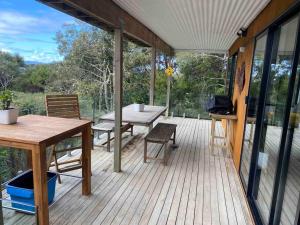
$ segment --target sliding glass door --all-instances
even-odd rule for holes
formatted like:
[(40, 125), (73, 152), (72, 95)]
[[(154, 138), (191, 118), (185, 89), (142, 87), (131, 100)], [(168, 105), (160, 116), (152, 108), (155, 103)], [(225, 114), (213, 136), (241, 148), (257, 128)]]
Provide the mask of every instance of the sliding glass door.
[(268, 75), (268, 82), (267, 86), (263, 117), (263, 122), (260, 136), (256, 171), (254, 180), (255, 184), (253, 189), (252, 196), (259, 211), (264, 224), (268, 224), (272, 200), (277, 165), (280, 146), (282, 139), (282, 131), (286, 106), (289, 81), (291, 76), (295, 45), (296, 42), (298, 22), (298, 17), (296, 17), (286, 23), (278, 27), (274, 33), (274, 37), (272, 49), (270, 71)]
[(282, 22), (272, 24), (268, 30), (263, 34), (256, 38), (249, 91), (247, 98), (247, 110), (245, 120), (244, 136), (240, 167), (240, 175), (251, 207), (258, 224), (271, 225), (294, 225), (299, 224), (300, 200), (300, 96), (300, 65), (299, 56), (300, 46), (299, 15), (295, 15), (287, 19), (281, 19)]
[(245, 128), (242, 154), (240, 168), (240, 174), (246, 190), (248, 186), (248, 182), (250, 167), (252, 151), (252, 147), (256, 122), (256, 115), (258, 103), (258, 99), (260, 91), (264, 62), (267, 38), (267, 32), (261, 36), (257, 38), (254, 55), (252, 68), (251, 79), (251, 83), (249, 88), (248, 101), (247, 112), (245, 124)]
[(300, 152), (300, 96), (299, 92), (300, 86), (300, 81), (299, 77), (300, 73), (300, 60), (297, 67), (297, 72), (295, 85), (295, 89), (293, 97), (291, 111), (289, 115), (289, 125), (287, 139), (286, 149), (288, 156), (288, 166), (287, 177), (284, 185), (283, 196), (283, 203), (281, 207), (280, 225), (294, 225), (298, 224), (299, 217), (300, 201)]

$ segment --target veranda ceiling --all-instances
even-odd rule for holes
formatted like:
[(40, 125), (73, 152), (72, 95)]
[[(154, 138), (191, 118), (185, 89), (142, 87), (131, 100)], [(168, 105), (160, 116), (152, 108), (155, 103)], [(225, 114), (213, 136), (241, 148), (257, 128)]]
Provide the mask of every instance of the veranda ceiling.
[(271, 0), (112, 0), (126, 11), (140, 21), (176, 50), (197, 50), (215, 52), (222, 52), (227, 51), (236, 39), (238, 30), (242, 27), (247, 27), (269, 2)]

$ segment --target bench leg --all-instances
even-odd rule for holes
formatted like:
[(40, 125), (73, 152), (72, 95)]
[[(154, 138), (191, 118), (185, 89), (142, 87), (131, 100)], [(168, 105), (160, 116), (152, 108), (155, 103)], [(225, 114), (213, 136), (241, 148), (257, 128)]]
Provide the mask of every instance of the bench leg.
[(130, 130), (131, 136), (133, 136), (133, 125), (131, 125), (131, 129)]
[(175, 145), (176, 143), (176, 128), (174, 132), (173, 144)]
[(164, 146), (164, 159), (163, 159), (165, 167), (167, 164), (168, 150), (168, 143), (165, 143)]
[(108, 131), (107, 134), (107, 151), (110, 152), (110, 131)]
[(147, 142), (148, 141), (144, 140), (144, 163), (148, 162), (147, 161)]

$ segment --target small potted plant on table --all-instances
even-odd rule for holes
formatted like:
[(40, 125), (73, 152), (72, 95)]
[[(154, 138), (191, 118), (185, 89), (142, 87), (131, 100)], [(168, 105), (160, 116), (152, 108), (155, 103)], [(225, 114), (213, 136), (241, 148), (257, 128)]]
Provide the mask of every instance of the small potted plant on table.
[(134, 106), (134, 111), (141, 112), (145, 111), (144, 110), (144, 101), (142, 97), (138, 95), (133, 97), (133, 102), (135, 103)]
[(0, 124), (13, 124), (17, 122), (18, 113), (18, 109), (11, 107), (11, 104), (13, 100), (13, 92), (12, 92), (8, 90), (5, 90), (0, 92)]

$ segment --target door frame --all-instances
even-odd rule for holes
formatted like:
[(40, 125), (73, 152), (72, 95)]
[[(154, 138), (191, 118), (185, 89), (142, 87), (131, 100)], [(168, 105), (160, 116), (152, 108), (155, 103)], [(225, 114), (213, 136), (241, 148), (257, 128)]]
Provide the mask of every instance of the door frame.
[[(252, 74), (253, 62), (256, 45), (257, 40), (264, 35), (267, 34), (267, 41), (265, 50), (263, 70), (260, 91), (256, 116), (256, 124), (254, 136), (248, 181), (248, 187), (246, 187), (244, 178), (241, 175), (241, 162), (239, 166), (239, 174), (251, 209), (255, 220), (256, 224), (262, 225), (263, 224), (260, 213), (256, 204), (252, 197), (255, 185), (255, 181), (257, 170), (257, 163), (259, 152), (259, 148), (261, 137), (267, 92), (264, 91), (267, 90), (268, 85), (273, 45), (274, 44), (275, 32), (283, 23), (287, 22), (295, 16), (299, 15), (298, 22), (296, 41), (293, 58), (291, 76), (289, 79), (288, 90), (287, 103), (285, 107), (285, 111), (282, 130), (281, 140), (275, 174), (275, 178), (272, 193), (272, 199), (268, 225), (279, 225), (284, 195), (284, 191), (287, 177), (290, 154), (291, 149), (287, 150), (286, 145), (288, 125), (293, 93), (299, 58), (300, 46), (300, 2), (298, 1), (281, 16), (274, 21), (271, 25), (257, 35), (256, 34), (252, 59), (252, 65), (249, 86), (250, 89)], [(246, 123), (248, 106), (248, 102), (246, 100), (246, 110), (244, 128), (243, 143), (244, 143)], [(242, 146), (242, 154), (243, 152), (243, 144)]]

